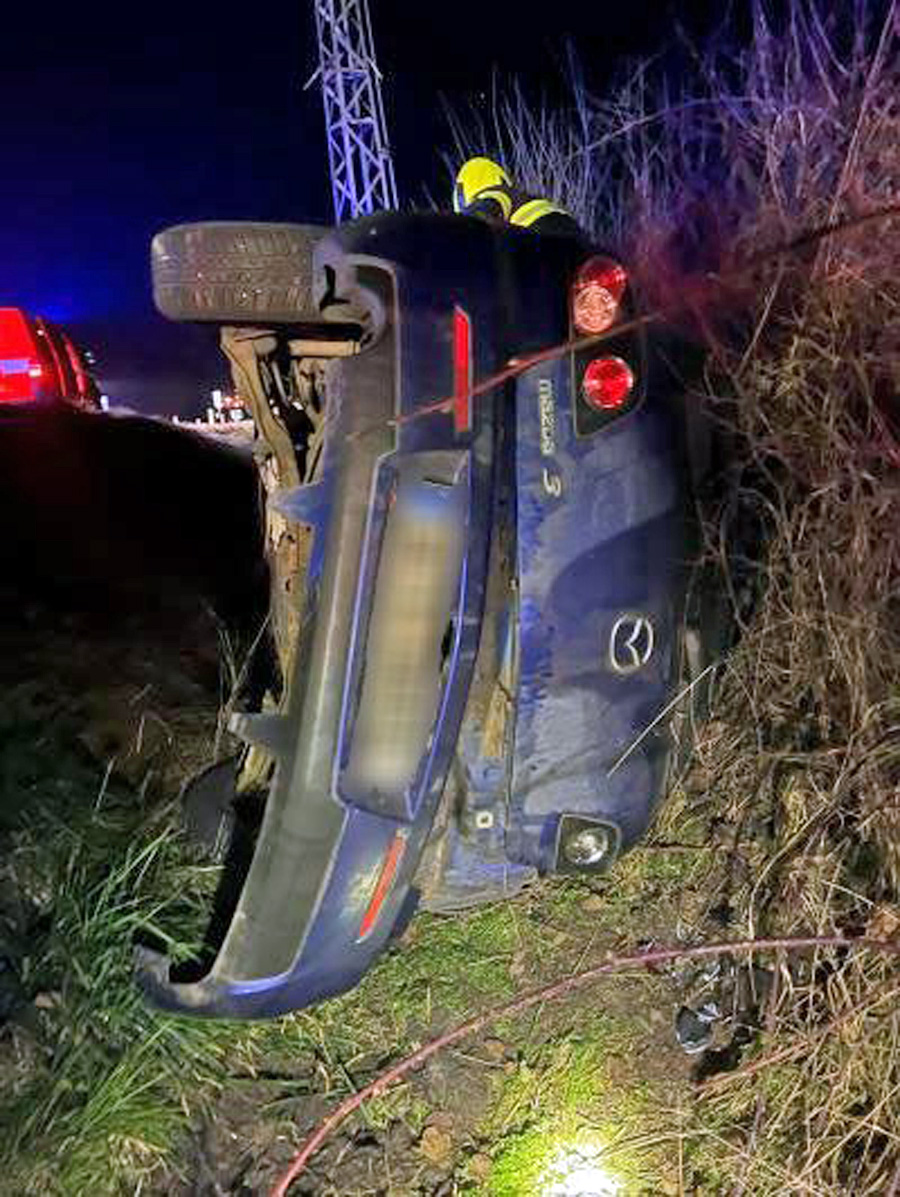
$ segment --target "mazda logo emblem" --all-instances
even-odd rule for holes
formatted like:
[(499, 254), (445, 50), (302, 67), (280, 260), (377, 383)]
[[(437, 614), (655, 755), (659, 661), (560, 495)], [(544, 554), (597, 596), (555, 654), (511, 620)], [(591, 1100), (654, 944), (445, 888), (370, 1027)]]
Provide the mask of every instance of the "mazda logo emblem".
[(649, 618), (628, 612), (617, 619), (610, 635), (608, 652), (610, 667), (619, 675), (630, 675), (645, 667), (652, 657), (655, 645), (655, 629)]

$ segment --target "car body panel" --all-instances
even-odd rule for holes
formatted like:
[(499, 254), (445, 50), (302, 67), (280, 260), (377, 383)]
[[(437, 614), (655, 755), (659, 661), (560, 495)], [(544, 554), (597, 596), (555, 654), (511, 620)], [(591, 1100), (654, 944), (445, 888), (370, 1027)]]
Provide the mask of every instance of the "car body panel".
[(40, 316), (31, 316), (17, 308), (0, 308), (0, 415), (11, 416), (51, 412), (67, 408), (95, 410), (100, 406), (97, 388), (81, 355), (69, 336), (59, 327)]
[[(280, 496), (279, 511), (313, 529), (303, 628), (286, 712), (243, 720), (245, 738), (272, 745), (277, 762), (251, 864), (213, 964), (201, 978), (180, 980), (164, 957), (142, 950), (140, 980), (157, 1005), (189, 1013), (254, 1017), (281, 1013), (349, 989), (367, 971), (415, 901), (439, 911), (513, 894), (537, 875), (557, 870), (561, 819), (582, 815), (611, 824), (619, 847), (639, 839), (663, 793), (671, 750), (665, 712), (680, 682), (681, 634), (690, 534), (690, 491), (678, 404), (649, 386), (644, 334), (623, 330), (611, 344), (631, 361), (640, 379), (624, 413), (590, 436), (575, 434), (580, 372), (595, 350), (570, 351), (569, 285), (591, 247), (581, 239), (541, 237), (464, 217), (384, 215), (342, 227), (317, 245), (315, 277), (349, 304), (369, 308), (377, 333), (361, 351), (328, 364), (329, 423), (321, 482)], [(395, 731), (367, 690), (392, 668), (419, 670), (433, 656), (434, 675), (426, 685), (429, 731), (412, 719)], [(446, 576), (423, 554), (433, 601), (409, 599), (409, 562), (396, 574), (390, 546), (402, 542), (404, 559), (415, 552), (396, 529), (408, 502), (430, 531), (446, 537)], [(374, 747), (361, 768), (353, 745), (365, 726), (400, 745), (386, 766)], [(419, 630), (414, 667), (407, 662), (386, 585)], [(476, 381), (475, 394), (460, 393), (460, 377)]]
[[(672, 414), (660, 404), (644, 402), (593, 437), (575, 437), (567, 361), (541, 366), (519, 380), (517, 464), (520, 642), (515, 757), (511, 796), (511, 857), (544, 869), (552, 867), (549, 816), (566, 811), (608, 817), (619, 826), (625, 847), (642, 835), (660, 793), (668, 746), (663, 735), (646, 737), (639, 749), (611, 773), (622, 754), (648, 729), (671, 696), (678, 668), (682, 555), (686, 545), (684, 498), (688, 490)], [(553, 432), (549, 433), (546, 397), (550, 397)]]

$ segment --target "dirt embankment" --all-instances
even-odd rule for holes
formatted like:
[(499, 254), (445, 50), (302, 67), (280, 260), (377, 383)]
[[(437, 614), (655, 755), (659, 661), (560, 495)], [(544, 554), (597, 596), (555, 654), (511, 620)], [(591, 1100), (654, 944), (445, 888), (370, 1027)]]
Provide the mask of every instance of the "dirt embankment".
[(136, 416), (63, 416), (0, 423), (0, 578), (45, 596), (64, 587), (116, 598), (115, 607), (162, 608), (187, 592), (197, 594), (227, 621), (247, 622), (266, 610), (266, 583), (260, 555), (261, 536), (257, 478), (250, 456), (160, 421)]

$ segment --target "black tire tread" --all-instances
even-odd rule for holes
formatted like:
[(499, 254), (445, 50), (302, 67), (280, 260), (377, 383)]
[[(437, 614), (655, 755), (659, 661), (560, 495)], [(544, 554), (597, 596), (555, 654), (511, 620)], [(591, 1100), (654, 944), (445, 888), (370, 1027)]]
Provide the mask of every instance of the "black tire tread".
[(151, 251), (155, 305), (165, 317), (178, 321), (208, 321), (222, 324), (247, 322), (264, 326), (277, 323), (318, 324), (323, 319), (313, 301), (312, 276), (312, 254), (314, 245), (328, 230), (320, 226), (247, 222), (208, 222), (173, 226), (153, 238)]

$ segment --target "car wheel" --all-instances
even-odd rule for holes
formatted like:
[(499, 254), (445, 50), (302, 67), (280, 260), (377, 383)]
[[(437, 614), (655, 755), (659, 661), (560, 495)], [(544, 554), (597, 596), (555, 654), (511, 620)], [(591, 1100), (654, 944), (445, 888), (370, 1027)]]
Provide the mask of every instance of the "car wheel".
[(154, 236), (151, 249), (154, 301), (161, 314), (175, 321), (207, 321), (222, 324), (251, 324), (266, 328), (273, 324), (319, 324), (323, 319), (313, 299), (313, 248), (329, 230), (322, 226), (245, 222), (207, 222), (174, 226)]

